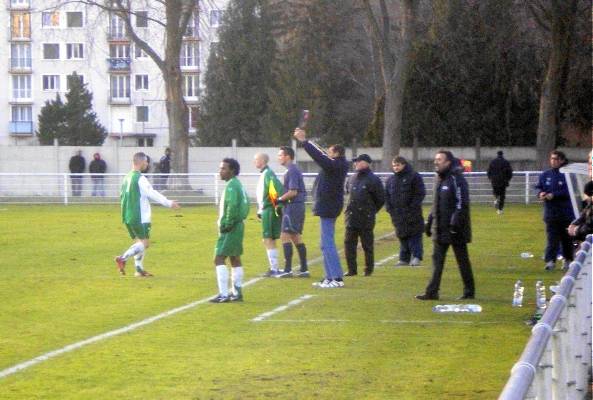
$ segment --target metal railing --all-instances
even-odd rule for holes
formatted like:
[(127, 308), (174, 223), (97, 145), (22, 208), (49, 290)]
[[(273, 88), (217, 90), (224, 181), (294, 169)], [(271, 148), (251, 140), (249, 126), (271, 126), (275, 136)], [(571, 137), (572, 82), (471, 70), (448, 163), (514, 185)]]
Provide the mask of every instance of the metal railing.
[(592, 298), (591, 259), (593, 235), (588, 235), (560, 283), (558, 291), (551, 299), (547, 308), (540, 321), (533, 327), (531, 336), (519, 360), (511, 370), (511, 375), (498, 400), (541, 399), (583, 399), (587, 397), (591, 368), (591, 310)]
[[(60, 203), (64, 204), (79, 203), (118, 203), (121, 182), (125, 174), (104, 173), (100, 181), (92, 179), (92, 174), (20, 173), (0, 173), (0, 203), (23, 203), (27, 204)], [(217, 204), (224, 186), (217, 173), (193, 173), (191, 174), (145, 174), (156, 190), (164, 191), (164, 195), (187, 204)], [(516, 172), (507, 191), (507, 202), (528, 204), (537, 200), (534, 188), (539, 173), (532, 171)], [(492, 203), (493, 199), (491, 185), (484, 172), (473, 172), (464, 174), (469, 184), (471, 201), (475, 204), (484, 203)], [(254, 199), (259, 173), (242, 173), (239, 177), (250, 196)], [(432, 203), (432, 189), (434, 182), (434, 173), (422, 173), (427, 191), (425, 203)], [(310, 192), (317, 173), (305, 173), (304, 177), (309, 202), (311, 198)], [(376, 173), (385, 181), (392, 173)]]

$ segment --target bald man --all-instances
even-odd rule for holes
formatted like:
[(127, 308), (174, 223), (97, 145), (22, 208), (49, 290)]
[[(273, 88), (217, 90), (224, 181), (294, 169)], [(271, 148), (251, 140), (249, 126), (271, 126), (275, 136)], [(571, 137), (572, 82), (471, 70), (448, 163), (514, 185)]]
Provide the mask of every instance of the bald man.
[(278, 198), (284, 194), (284, 188), (274, 173), (268, 165), (269, 159), (269, 155), (262, 153), (257, 153), (254, 157), (254, 166), (260, 171), (260, 175), (256, 190), (256, 195), (258, 207), (257, 215), (262, 224), (262, 232), (263, 242), (267, 255), (269, 263), (269, 270), (263, 275), (267, 277), (275, 277), (280, 275), (277, 245), (277, 240), (280, 236), (281, 228), (281, 218)]

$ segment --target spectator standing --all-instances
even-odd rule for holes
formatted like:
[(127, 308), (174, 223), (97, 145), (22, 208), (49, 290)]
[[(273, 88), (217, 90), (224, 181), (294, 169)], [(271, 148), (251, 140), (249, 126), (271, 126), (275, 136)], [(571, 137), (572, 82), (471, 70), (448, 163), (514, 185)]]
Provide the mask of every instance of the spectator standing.
[(104, 181), (104, 175), (106, 171), (107, 167), (106, 163), (101, 157), (99, 153), (95, 153), (93, 156), (93, 159), (89, 165), (89, 172), (94, 175), (91, 175), (91, 178), (93, 186), (92, 192), (92, 196), (105, 196)]
[(162, 174), (158, 176), (157, 182), (159, 182), (158, 186), (159, 186), (160, 190), (166, 190), (168, 187), (168, 175), (170, 174), (171, 166), (171, 152), (170, 148), (165, 148), (165, 154), (161, 158), (159, 162), (159, 166), (158, 171)]
[(385, 186), (386, 192), (386, 211), (390, 214), (400, 245), (399, 260), (395, 266), (419, 266), (423, 257), (423, 250), (422, 235), (424, 227), (424, 222), (422, 212), (422, 203), (426, 194), (424, 182), (420, 174), (414, 170), (404, 157), (398, 156), (392, 160), (392, 168), (394, 173), (387, 181)]
[(348, 163), (345, 157), (345, 148), (338, 144), (330, 146), (326, 152), (306, 138), (306, 131), (297, 127), (294, 132), (295, 139), (302, 143), (304, 149), (321, 168), (315, 180), (313, 190), (313, 214), (320, 218), (321, 226), (321, 249), (324, 263), (325, 277), (322, 281), (313, 285), (323, 288), (335, 288), (344, 286), (343, 277), (343, 272), (335, 243), (335, 222), (342, 210), (344, 201), (344, 184), (348, 171)]
[[(244, 222), (249, 212), (249, 202), (248, 197), (241, 183), (237, 177), (240, 172), (240, 165), (235, 159), (226, 158), (221, 161), (219, 171), (220, 177), (226, 184), (220, 203), (218, 225), (219, 236), (215, 248), (215, 256), (214, 261), (216, 272), (219, 294), (209, 301), (213, 303), (224, 303), (234, 301), (243, 301), (242, 284), (244, 273), (240, 257), (243, 252)], [(230, 258), (231, 268), (231, 292), (229, 295), (229, 274), (225, 261), (227, 257)]]
[(492, 188), (495, 199), (494, 205), (499, 215), (503, 214), (504, 204), (505, 204), (506, 190), (513, 175), (513, 170), (510, 164), (503, 156), (503, 151), (498, 151), (497, 156), (489, 165), (487, 172), (488, 179), (491, 181)]
[(284, 205), (282, 215), (281, 233), (280, 237), (282, 242), (285, 261), (284, 272), (277, 276), (281, 278), (293, 276), (292, 269), (293, 245), (296, 247), (300, 261), (300, 269), (295, 275), (298, 277), (306, 278), (310, 276), (308, 269), (306, 246), (302, 239), (302, 234), (305, 218), (305, 212), (306, 190), (302, 173), (294, 161), (295, 153), (291, 147), (286, 146), (282, 146), (278, 153), (278, 160), (280, 165), (284, 166), (287, 170), (284, 176), (284, 185), (285, 193), (278, 199), (279, 203)]
[(83, 176), (78, 174), (85, 172), (86, 165), (86, 161), (82, 154), (82, 150), (77, 150), (75, 154), (70, 158), (69, 165), (69, 169), (71, 174), (72, 195), (77, 197), (81, 196), (83, 181)]
[(546, 225), (547, 242), (545, 252), (545, 270), (550, 271), (554, 270), (556, 258), (560, 245), (562, 246), (562, 253), (564, 257), (563, 265), (563, 269), (567, 269), (569, 264), (573, 259), (573, 252), (572, 239), (568, 233), (568, 227), (575, 217), (572, 207), (569, 192), (564, 174), (560, 172), (560, 168), (567, 164), (568, 160), (563, 152), (556, 150), (551, 152), (549, 160), (551, 168), (545, 171), (540, 175), (536, 189), (538, 189), (538, 198), (544, 202), (544, 214), (543, 219)]
[(261, 222), (263, 242), (269, 263), (269, 268), (263, 276), (272, 277), (276, 277), (279, 273), (279, 265), (277, 245), (277, 240), (280, 236), (281, 226), (281, 219), (278, 206), (278, 199), (284, 192), (282, 185), (268, 164), (269, 160), (269, 155), (262, 153), (257, 153), (254, 157), (254, 166), (260, 171), (260, 175), (256, 189), (256, 197), (258, 205), (257, 215)]
[(355, 173), (347, 180), (346, 191), (349, 196), (345, 212), (345, 227), (346, 225), (344, 244), (348, 270), (345, 276), (357, 276), (357, 247), (359, 237), (361, 242), (365, 257), (365, 276), (371, 276), (374, 270), (374, 230), (376, 218), (376, 214), (384, 204), (385, 198), (383, 183), (372, 171), (370, 167), (372, 160), (368, 154), (362, 154), (353, 159)]
[(425, 233), (433, 238), (433, 253), (432, 257), (433, 267), (431, 278), (423, 294), (415, 295), (418, 300), (438, 300), (442, 273), (448, 248), (452, 246), (464, 285), (463, 295), (458, 300), (475, 298), (475, 285), (467, 245), (471, 240), (470, 204), (468, 184), (463, 175), (463, 167), (450, 151), (440, 150), (435, 155), (434, 165), (437, 174), (434, 189), (433, 205), (425, 226)]

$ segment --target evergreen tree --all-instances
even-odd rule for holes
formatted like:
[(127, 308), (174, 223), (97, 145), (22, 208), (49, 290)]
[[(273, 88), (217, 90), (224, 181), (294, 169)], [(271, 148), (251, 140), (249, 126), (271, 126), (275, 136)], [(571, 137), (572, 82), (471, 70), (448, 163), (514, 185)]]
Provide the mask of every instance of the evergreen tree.
[(53, 144), (54, 137), (58, 139), (60, 145), (77, 146), (93, 146), (102, 145), (107, 135), (107, 131), (99, 122), (95, 113), (92, 109), (92, 95), (86, 88), (79, 77), (75, 73), (68, 77), (69, 90), (66, 96), (67, 104), (63, 103), (59, 95), (56, 96), (56, 100), (46, 102), (39, 115), (39, 129), (38, 133), (41, 144)]
[(199, 140), (202, 145), (229, 145), (233, 138), (237, 139), (239, 145), (255, 145), (269, 143), (269, 138), (262, 134), (262, 122), (269, 108), (268, 87), (271, 81), (271, 65), (275, 56), (275, 43), (271, 34), (271, 24), (268, 12), (268, 2), (264, 0), (232, 0), (227, 10), (224, 23), (219, 33), (220, 40), (215, 51), (211, 53), (205, 78), (207, 88), (202, 105), (202, 116), (199, 127)]

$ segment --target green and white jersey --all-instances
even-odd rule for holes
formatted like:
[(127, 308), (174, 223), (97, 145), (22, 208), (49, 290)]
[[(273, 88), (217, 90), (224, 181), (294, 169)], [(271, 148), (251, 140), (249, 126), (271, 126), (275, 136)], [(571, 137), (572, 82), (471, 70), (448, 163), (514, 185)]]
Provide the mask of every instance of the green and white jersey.
[(256, 190), (256, 195), (258, 206), (258, 214), (261, 214), (264, 208), (276, 207), (278, 199), (284, 192), (283, 186), (273, 171), (267, 166), (261, 171)]
[(219, 205), (219, 215), (218, 224), (219, 228), (232, 228), (237, 224), (245, 219), (249, 212), (249, 199), (240, 181), (236, 177), (232, 177), (227, 183)]
[(126, 224), (142, 224), (151, 222), (151, 208), (149, 200), (159, 203), (170, 208), (173, 203), (164, 196), (155, 190), (154, 190), (148, 179), (139, 172), (133, 170), (127, 174), (122, 183), (120, 195), (120, 200), (122, 216), (122, 222)]

